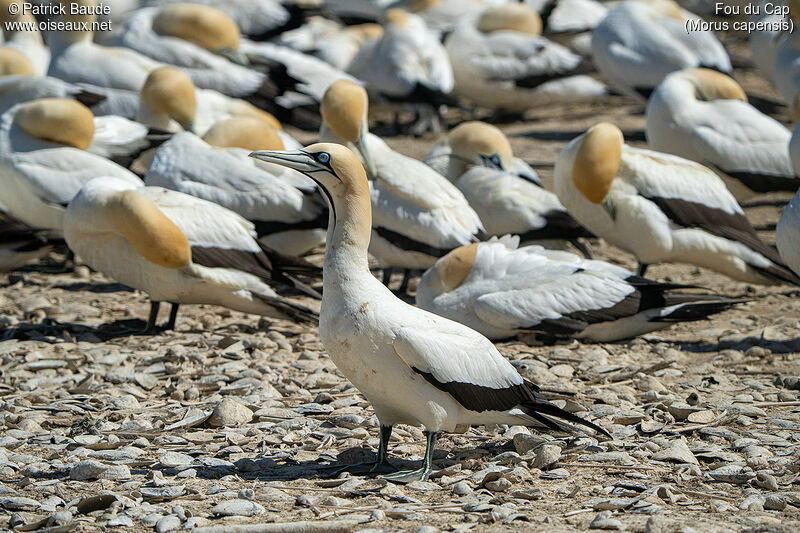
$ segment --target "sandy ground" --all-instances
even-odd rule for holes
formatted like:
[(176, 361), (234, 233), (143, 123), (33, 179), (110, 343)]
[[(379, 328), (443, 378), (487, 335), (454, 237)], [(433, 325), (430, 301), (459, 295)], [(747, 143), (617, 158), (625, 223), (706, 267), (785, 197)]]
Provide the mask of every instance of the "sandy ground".
[[(648, 277), (698, 285), (752, 300), (705, 322), (679, 325), (629, 342), (593, 345), (530, 346), (517, 342), (497, 345), (527, 378), (541, 385), (549, 397), (607, 427), (617, 438), (611, 442), (502, 427), (472, 428), (466, 435), (446, 435), (439, 441), (436, 466), (443, 469), (431, 482), (399, 487), (380, 479), (330, 479), (333, 460), (352, 461), (372, 453), (377, 443), (377, 423), (367, 402), (336, 371), (320, 343), (317, 330), (206, 306), (183, 306), (176, 330), (149, 336), (126, 334), (125, 327), (142, 327), (148, 311), (147, 298), (83, 267), (58, 275), (38, 266), (1, 277), (0, 309), (0, 529), (21, 523), (24, 531), (50, 526), (49, 531), (166, 531), (198, 525), (339, 520), (341, 528), (400, 530), (527, 530), (578, 531), (594, 526), (629, 531), (797, 531), (800, 527), (800, 385), (797, 290), (786, 286), (764, 287), (738, 283), (715, 273), (685, 265), (654, 265)], [(618, 123), (630, 144), (644, 145), (642, 107), (615, 96), (602, 105), (556, 106), (529, 112), (525, 120), (502, 125), (516, 153), (546, 177), (565, 142), (602, 119)], [(760, 198), (746, 213), (770, 243), (786, 194)], [(418, 428), (400, 427), (390, 446), (399, 463), (420, 460), (424, 442)], [(750, 94), (777, 100), (777, 95), (752, 69), (738, 68), (736, 76)], [(634, 257), (602, 242), (591, 243), (596, 257), (634, 269)], [(436, 139), (389, 138), (392, 147), (421, 158)], [(231, 412), (210, 414), (224, 398), (235, 401)], [(734, 54), (747, 55), (741, 42), (733, 37), (726, 42)], [(296, 132), (304, 142), (314, 137)], [(788, 120), (785, 108), (777, 118)]]

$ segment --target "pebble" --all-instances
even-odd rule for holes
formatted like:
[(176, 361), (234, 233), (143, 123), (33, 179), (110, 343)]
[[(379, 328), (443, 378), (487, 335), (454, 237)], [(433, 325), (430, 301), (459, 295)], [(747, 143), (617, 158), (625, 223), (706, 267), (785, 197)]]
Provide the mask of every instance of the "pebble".
[(109, 527), (133, 527), (133, 520), (129, 517), (125, 515), (118, 515), (112, 518), (105, 524)]
[(453, 493), (457, 495), (462, 496), (469, 494), (473, 492), (473, 490), (469, 484), (463, 481), (462, 481), (453, 485), (452, 489)]
[(622, 522), (612, 517), (611, 511), (601, 511), (594, 517), (589, 526), (590, 529), (617, 530), (623, 529)]
[(168, 468), (182, 466), (191, 464), (193, 462), (193, 458), (186, 454), (171, 451), (161, 455), (160, 462), (163, 466)]
[(72, 467), (69, 473), (70, 479), (82, 481), (99, 478), (101, 474), (108, 470), (108, 466), (95, 460), (87, 460), (79, 463)]
[(263, 514), (267, 511), (264, 507), (257, 503), (243, 499), (235, 498), (235, 499), (224, 501), (212, 507), (211, 512), (212, 514), (222, 516), (255, 516)]
[(685, 438), (681, 437), (682, 438), (671, 441), (666, 448), (653, 454), (650, 458), (657, 461), (665, 461), (699, 465), (699, 462), (689, 448)]
[(210, 427), (237, 427), (248, 423), (253, 417), (253, 412), (248, 408), (237, 401), (230, 398), (226, 398), (216, 405), (207, 422)]
[(14, 511), (31, 511), (37, 509), (40, 505), (38, 501), (30, 498), (18, 496), (7, 496), (5, 497), (0, 497), (0, 507), (7, 510)]
[(543, 470), (549, 469), (553, 465), (558, 462), (561, 457), (561, 447), (553, 444), (546, 444), (539, 447), (533, 460), (530, 464), (532, 468)]
[(156, 533), (164, 533), (178, 529), (181, 525), (181, 521), (179, 517), (173, 514), (165, 516), (158, 521), (155, 526)]

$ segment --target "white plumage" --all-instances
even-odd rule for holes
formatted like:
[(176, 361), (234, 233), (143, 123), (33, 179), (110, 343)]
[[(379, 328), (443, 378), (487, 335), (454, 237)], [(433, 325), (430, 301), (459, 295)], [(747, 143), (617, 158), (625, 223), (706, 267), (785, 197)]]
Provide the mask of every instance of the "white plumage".
[(555, 193), (572, 216), (596, 235), (636, 255), (641, 264), (664, 262), (682, 262), (713, 269), (736, 279), (757, 283), (800, 283), (800, 279), (783, 264), (775, 249), (760, 240), (733, 196), (719, 177), (710, 170), (696, 163), (674, 156), (624, 145), (621, 131), (610, 123), (600, 123), (569, 143), (560, 153), (555, 166)]
[[(606, 95), (605, 85), (584, 73), (591, 70), (581, 57), (565, 47), (540, 36), (541, 22), (535, 12), (521, 4), (508, 4), (503, 6), (487, 9), (479, 19), (465, 17), (447, 38), (445, 45), (452, 64), (455, 77), (454, 94), (468, 98), (479, 106), (515, 112), (520, 112), (536, 106), (562, 102), (572, 102), (596, 100)], [(498, 23), (490, 19), (496, 12), (502, 13), (509, 12), (506, 18)], [(526, 26), (520, 23), (525, 16), (532, 21)]]
[(294, 185), (299, 181), (308, 181), (307, 177), (290, 169), (269, 163), (258, 162), (247, 156), (248, 151), (238, 148), (219, 148), (211, 146), (192, 133), (184, 132), (175, 135), (158, 149), (144, 179), (147, 186), (160, 186), (202, 198), (228, 208), (254, 223), (258, 236), (267, 246), (287, 255), (299, 255), (324, 242), (327, 213), (317, 199), (312, 182), (310, 189), (303, 190)]
[[(161, 188), (132, 184), (115, 178), (99, 177), (86, 184), (70, 203), (65, 217), (64, 234), (70, 248), (92, 267), (118, 281), (146, 292), (154, 303), (165, 301), (175, 304), (214, 304), (249, 313), (314, 322), (315, 316), (311, 310), (279, 295), (276, 291), (293, 289), (292, 279), (282, 275), (277, 267), (273, 268), (267, 256), (255, 239), (252, 224), (223, 207), (192, 196)], [(155, 317), (151, 316), (150, 328)]]
[(427, 479), (431, 471), (432, 453), (438, 431), (454, 431), (459, 425), (487, 423), (529, 424), (537, 421), (556, 425), (542, 413), (588, 424), (577, 417), (570, 416), (537, 396), (535, 386), (525, 382), (488, 339), (470, 328), (409, 305), (397, 298), (369, 273), (367, 252), (371, 232), (369, 195), (366, 176), (356, 157), (343, 146), (335, 144), (317, 144), (296, 152), (255, 152), (255, 157), (301, 170), (317, 181), (329, 199), (331, 212), (324, 269), (324, 290), (319, 334), (328, 353), (338, 368), (365, 396), (373, 406), (381, 426), (381, 437), (376, 466), (386, 466), (386, 448), (393, 425), (399, 423), (422, 424), (426, 429), (427, 445), (422, 467), (416, 471), (392, 475), (402, 480)]
[(651, 92), (667, 74), (676, 70), (700, 67), (711, 68), (728, 74), (731, 70), (730, 60), (724, 48), (712, 31), (686, 31), (686, 19), (700, 19), (695, 15), (682, 9), (671, 0), (624, 0), (608, 11), (608, 15), (594, 30), (592, 36), (592, 49), (594, 63), (607, 81), (616, 88), (633, 97), (646, 100)]
[(756, 194), (774, 191), (796, 191), (800, 185), (800, 179), (792, 169), (789, 157), (788, 145), (791, 134), (781, 123), (762, 113), (748, 103), (744, 91), (730, 77), (705, 69), (689, 69), (670, 74), (663, 80), (649, 100), (646, 115), (646, 130), (648, 142), (653, 149), (673, 154), (695, 161), (715, 170), (725, 182), (738, 201), (742, 201)]
[(729, 301), (714, 296), (683, 293), (673, 290), (681, 287), (636, 277), (629, 271), (602, 261), (584, 260), (570, 253), (547, 250), (539, 246), (516, 247), (518, 240), (506, 238), (499, 241), (477, 243), (452, 251), (424, 274), (416, 289), (416, 303), (422, 308), (465, 324), (492, 339), (503, 339), (526, 333), (534, 333), (549, 337), (575, 337), (592, 342), (611, 342), (665, 328), (676, 322), (703, 319), (732, 305)]
[(0, 202), (6, 213), (31, 227), (61, 231), (65, 206), (85, 183), (97, 176), (112, 176), (132, 184), (142, 183), (133, 173), (102, 157), (85, 151), (94, 139), (94, 123), (90, 110), (73, 100), (45, 99), (16, 105), (4, 113), (0, 119), (0, 177), (3, 185), (0, 189)]

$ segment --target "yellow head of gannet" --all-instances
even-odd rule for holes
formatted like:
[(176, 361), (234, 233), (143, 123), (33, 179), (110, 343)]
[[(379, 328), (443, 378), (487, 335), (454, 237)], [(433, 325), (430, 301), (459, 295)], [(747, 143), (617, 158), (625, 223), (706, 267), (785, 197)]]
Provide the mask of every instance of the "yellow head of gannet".
[(34, 75), (35, 71), (34, 66), (26, 56), (15, 49), (4, 46), (0, 46), (0, 76), (17, 75)]
[(159, 266), (176, 269), (187, 266), (191, 260), (191, 249), (188, 240), (182, 231), (150, 200), (135, 190), (123, 190), (110, 195), (102, 207), (104, 219), (113, 225), (113, 229), (128, 240), (142, 257)]
[(536, 36), (540, 35), (542, 30), (542, 23), (540, 15), (526, 4), (522, 3), (510, 3), (497, 6), (491, 7), (483, 11), (478, 21), (477, 27), (480, 32), (485, 33), (504, 30), (514, 31), (531, 35)]
[(285, 147), (276, 130), (268, 123), (258, 118), (252, 117), (239, 116), (217, 122), (209, 129), (203, 137), (204, 141), (213, 146), (220, 147), (236, 147), (251, 150), (283, 150)]
[(403, 9), (399, 8), (392, 8), (387, 10), (382, 21), (381, 21), (384, 27), (394, 25), (401, 28), (407, 28), (409, 20), (407, 12)]
[(153, 21), (153, 30), (158, 34), (175, 37), (191, 42), (210, 51), (217, 52), (228, 51), (233, 52), (238, 50), (241, 34), (238, 26), (233, 20), (220, 10), (207, 6), (181, 3), (168, 5), (163, 8)]
[(23, 131), (33, 137), (43, 140), (70, 146), (85, 150), (91, 145), (95, 130), (93, 114), (86, 106), (72, 99), (46, 98), (23, 104), (14, 117), (15, 124)]
[[(364, 168), (353, 152), (343, 145), (332, 143), (317, 143), (295, 151), (254, 151), (250, 156), (263, 161), (274, 163), (294, 169), (307, 175), (317, 183), (322, 191), (328, 198), (331, 210), (331, 216), (336, 220), (336, 209), (345, 210), (343, 220), (357, 220), (356, 228), (344, 223), (343, 230), (353, 241), (367, 249), (371, 232), (371, 208), (369, 186)], [(329, 232), (336, 225), (329, 226)]]
[[(500, 169), (508, 169), (511, 165), (513, 156), (510, 144), (504, 134), (496, 127), (480, 121), (469, 121), (459, 125), (448, 134), (448, 139), (453, 155), (459, 158), (483, 165)], [(476, 162), (476, 154), (481, 160)]]
[(451, 251), (436, 262), (425, 274), (425, 281), (430, 292), (436, 294), (441, 294), (453, 291), (460, 286), (466, 279), (474, 266), (477, 254), (479, 243), (473, 243), (468, 245), (459, 247)]
[(59, 39), (66, 43), (75, 43), (83, 41), (91, 41), (94, 32), (91, 28), (97, 17), (97, 0), (59, 0), (64, 7), (66, 14), (61, 16), (61, 20), (66, 23), (69, 30), (59, 32)]
[(695, 90), (695, 98), (698, 100), (708, 101), (719, 100), (739, 100), (747, 102), (747, 95), (739, 84), (729, 76), (713, 70), (704, 68), (694, 68), (681, 71), (678, 75), (691, 82)]
[(604, 202), (619, 169), (624, 141), (623, 135), (618, 127), (610, 123), (603, 122), (592, 127), (584, 133), (576, 151), (572, 171), (572, 179), (575, 186), (590, 202), (597, 204)]
[(368, 132), (368, 98), (366, 90), (359, 85), (347, 80), (340, 79), (332, 83), (325, 92), (320, 105), (320, 111), (324, 123), (334, 133), (346, 141), (354, 144), (360, 152), (370, 175), (376, 175), (377, 169), (366, 145), (366, 136)]
[(197, 110), (197, 104), (194, 85), (190, 78), (183, 72), (173, 67), (163, 67), (152, 71), (146, 80), (141, 90), (141, 102), (150, 112), (165, 116), (178, 122), (184, 130), (191, 130)]

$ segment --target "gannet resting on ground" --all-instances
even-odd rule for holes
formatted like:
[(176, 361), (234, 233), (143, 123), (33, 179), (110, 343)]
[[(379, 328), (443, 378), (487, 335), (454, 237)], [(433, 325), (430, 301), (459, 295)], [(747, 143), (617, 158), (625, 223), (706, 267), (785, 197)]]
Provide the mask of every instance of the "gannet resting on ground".
[[(49, 36), (49, 42), (52, 55), (48, 75), (73, 83), (86, 83), (101, 87), (139, 91), (150, 71), (163, 65), (148, 57), (128, 48), (102, 46), (93, 42), (93, 32), (90, 27), (96, 15), (68, 15), (59, 20), (76, 28), (86, 24), (89, 29), (52, 32)], [(68, 14), (72, 4), (87, 9), (95, 9), (96, 0), (74, 0), (70, 3), (65, 0), (61, 0), (67, 7)]]
[[(257, 161), (246, 156), (254, 147), (283, 149), (284, 145), (276, 134), (256, 119), (231, 119), (230, 124), (220, 123), (209, 133), (216, 140), (219, 136), (217, 130), (230, 125), (238, 135), (246, 137), (247, 144), (236, 142), (237, 147), (214, 147), (193, 134), (186, 132), (177, 134), (158, 149), (144, 179), (147, 186), (159, 186), (189, 194), (221, 205), (239, 214), (253, 223), (259, 240), (271, 248), (288, 255), (300, 255), (323, 243), (327, 224), (326, 208), (319, 202), (313, 186), (309, 189), (299, 188), (292, 183), (298, 179), (307, 180), (304, 175), (278, 165)], [(224, 143), (230, 146), (233, 140)]]
[(63, 244), (63, 240), (49, 237), (46, 231), (32, 229), (26, 225), (0, 214), (0, 272), (13, 270), (28, 263), (34, 262), (44, 256), (52, 250), (54, 244)]
[(373, 406), (380, 424), (380, 445), (373, 471), (389, 467), (386, 450), (393, 425), (401, 422), (424, 425), (427, 443), (422, 468), (390, 475), (399, 481), (426, 480), (431, 473), (433, 450), (438, 433), (453, 430), (460, 425), (495, 423), (560, 426), (552, 417), (582, 424), (604, 433), (598, 426), (560, 409), (538, 395), (536, 386), (524, 380), (488, 339), (470, 328), (409, 305), (397, 298), (370, 273), (367, 252), (372, 231), (370, 192), (364, 169), (352, 152), (337, 143), (319, 143), (299, 151), (285, 152), (258, 151), (250, 155), (259, 159), (284, 165), (304, 173), (316, 181), (328, 200), (330, 211), (323, 279), (324, 291), (320, 322), (320, 338), (335, 365), (365, 396)]
[(268, 123), (275, 128), (281, 129), (281, 124), (269, 113), (258, 108), (244, 100), (230, 97), (213, 90), (196, 88), (188, 75), (175, 67), (162, 67), (151, 72), (141, 90), (136, 120), (151, 127), (170, 132), (191, 131), (202, 136), (217, 122), (236, 116), (246, 116), (258, 118)]
[[(24, 9), (25, 5), (18, 0), (0, 0), (0, 21), (2, 25), (3, 45), (19, 52), (29, 60), (33, 69), (32, 73), (42, 77), (47, 73), (51, 57), (50, 49), (45, 45), (36, 20), (30, 9)], [(23, 7), (12, 14), (13, 9), (9, 9), (12, 4), (16, 4), (17, 8)]]
[(622, 132), (612, 124), (600, 123), (572, 141), (562, 150), (555, 164), (555, 192), (571, 215), (597, 236), (636, 255), (640, 263), (639, 275), (643, 275), (648, 263), (681, 262), (712, 269), (738, 280), (763, 284), (786, 283), (800, 285), (800, 279), (783, 264), (775, 249), (761, 241), (733, 196), (714, 172), (694, 162), (671, 155), (624, 145)]
[(86, 151), (94, 140), (95, 128), (92, 114), (86, 107), (74, 100), (52, 98), (32, 101), (14, 106), (0, 117), (0, 179), (4, 185), (0, 189), (0, 205), (7, 214), (33, 228), (62, 231), (64, 210), (71, 199), (86, 182), (97, 176), (113, 176), (132, 184), (142, 184), (135, 174), (104, 158)]
[(513, 157), (510, 145), (504, 134), (497, 127), (481, 122), (465, 122), (450, 131), (448, 135), (434, 147), (425, 159), (426, 163), (453, 181), (479, 216), (488, 235), (500, 236), (511, 233), (519, 235), (523, 242), (547, 240), (555, 240), (550, 245), (563, 246), (564, 241), (570, 241), (585, 255), (590, 254), (585, 246), (576, 240), (580, 237), (592, 237), (591, 233), (581, 226), (568, 214), (555, 195), (542, 187), (534, 170), (520, 159)]
[(669, 153), (695, 161), (716, 171), (739, 202), (758, 194), (775, 191), (796, 191), (800, 185), (800, 179), (791, 166), (788, 145), (791, 134), (781, 123), (762, 113), (748, 103), (743, 89), (730, 77), (708, 69), (688, 69), (668, 74), (649, 99), (646, 114), (646, 132), (649, 145), (655, 150)]
[(517, 247), (518, 238), (473, 244), (451, 251), (424, 274), (416, 289), (416, 302), (419, 307), (465, 324), (493, 340), (505, 339), (522, 334), (534, 333), (545, 338), (575, 338), (595, 342), (612, 342), (665, 328), (677, 322), (700, 320), (731, 307), (735, 302), (714, 295), (681, 292), (682, 286), (657, 282), (636, 276), (626, 270), (606, 262), (585, 260), (567, 252), (551, 251), (538, 246)]
[(266, 42), (259, 43), (243, 40), (240, 47), (240, 52), (245, 55), (254, 67), (266, 70), (276, 91), (273, 105), (264, 107), (277, 115), (279, 120), (307, 130), (315, 130), (319, 128), (319, 104), (327, 88), (335, 81), (343, 79), (356, 83), (360, 83), (357, 79), (317, 57), (294, 50), (288, 47)]
[(730, 60), (724, 48), (712, 31), (687, 31), (685, 25), (687, 18), (698, 19), (696, 15), (682, 9), (671, 0), (624, 0), (611, 9), (606, 17), (594, 30), (592, 36), (593, 60), (599, 71), (610, 84), (624, 93), (645, 102), (650, 94), (666, 75), (677, 70), (700, 67), (709, 68), (725, 73), (731, 73)]
[[(378, 137), (368, 132), (367, 125), (368, 98), (365, 89), (343, 79), (331, 85), (322, 101), (321, 108), (323, 123), (320, 133), (320, 140), (346, 145), (356, 153), (369, 171), (373, 218), (373, 233), (370, 243), (370, 252), (387, 273), (389, 268), (424, 269), (432, 266), (436, 259), (454, 248), (477, 240), (484, 231), (480, 219), (459, 190), (444, 177), (422, 162), (394, 151)], [(409, 279), (407, 271), (401, 290), (405, 290)]]
[(445, 44), (455, 75), (454, 95), (466, 97), (479, 106), (510, 112), (522, 112), (535, 106), (564, 102), (592, 101), (604, 97), (607, 93), (604, 84), (584, 74), (595, 71), (591, 63), (564, 47), (541, 36), (541, 20), (536, 12), (524, 4), (506, 4), (486, 9), (478, 18), (465, 17), (447, 38)]
[(333, 21), (320, 17), (313, 17), (307, 24), (295, 30), (282, 34), (278, 43), (301, 52), (312, 54), (342, 71), (346, 71), (354, 58), (362, 47), (371, 45), (383, 35), (383, 27), (373, 23), (367, 23), (350, 26), (343, 26)]
[(425, 114), (413, 129), (413, 133), (421, 133), (429, 128), (440, 132), (442, 127), (438, 113), (439, 106), (455, 104), (450, 95), (454, 86), (453, 70), (447, 53), (435, 34), (429, 30), (421, 18), (399, 9), (389, 9), (383, 21), (384, 33), (373, 45), (362, 48), (350, 65), (349, 72), (359, 79), (364, 81), (369, 92), (378, 101), (397, 102), (405, 104), (417, 104), (419, 112)]
[(0, 114), (17, 104), (44, 98), (73, 98), (87, 105), (101, 101), (105, 98), (101, 91), (97, 92), (93, 89), (89, 90), (78, 85), (66, 82), (57, 78), (46, 76), (37, 76), (16, 74), (0, 76)]
[(255, 238), (252, 224), (225, 208), (192, 196), (158, 187), (137, 186), (114, 178), (99, 177), (86, 184), (69, 204), (64, 221), (64, 234), (69, 247), (91, 267), (122, 283), (146, 292), (152, 301), (147, 331), (154, 328), (160, 301), (173, 303), (167, 329), (174, 329), (179, 304), (215, 304), (244, 312), (310, 323), (316, 322), (317, 315), (309, 308), (285, 298), (282, 294), (316, 293), (291, 275), (293, 267), (311, 273), (312, 266), (281, 262), (290, 260), (260, 246)]

